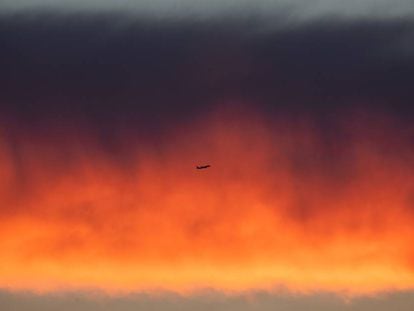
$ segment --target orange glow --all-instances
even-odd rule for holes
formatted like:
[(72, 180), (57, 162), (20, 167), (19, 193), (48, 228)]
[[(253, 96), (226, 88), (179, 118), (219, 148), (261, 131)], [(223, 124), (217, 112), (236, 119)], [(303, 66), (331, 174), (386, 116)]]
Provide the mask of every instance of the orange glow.
[[(109, 152), (87, 127), (77, 131), (16, 131), (14, 140), (4, 137), (0, 141), (0, 287), (14, 289), (47, 290), (95, 288), (116, 292), (160, 289), (184, 292), (202, 288), (212, 288), (228, 291), (259, 289), (272, 290), (281, 286), (296, 291), (330, 290), (363, 293), (385, 290), (414, 288), (414, 155), (407, 132), (398, 130), (394, 121), (383, 118), (339, 118), (335, 121), (343, 136), (334, 136), (328, 131), (320, 132), (311, 118), (301, 117), (299, 121), (287, 116), (275, 120), (252, 113), (232, 113), (220, 112), (175, 129), (157, 144), (134, 140), (134, 135), (119, 131), (120, 152)], [(210, 169), (196, 170), (195, 165), (212, 164)]]

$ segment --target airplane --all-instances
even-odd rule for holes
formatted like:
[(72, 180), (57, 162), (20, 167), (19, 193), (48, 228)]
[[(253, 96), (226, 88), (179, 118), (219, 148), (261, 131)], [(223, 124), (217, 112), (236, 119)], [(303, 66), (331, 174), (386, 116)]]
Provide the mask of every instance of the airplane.
[(196, 166), (196, 169), (200, 170), (201, 169), (205, 169), (211, 167), (211, 165), (205, 165), (201, 166)]

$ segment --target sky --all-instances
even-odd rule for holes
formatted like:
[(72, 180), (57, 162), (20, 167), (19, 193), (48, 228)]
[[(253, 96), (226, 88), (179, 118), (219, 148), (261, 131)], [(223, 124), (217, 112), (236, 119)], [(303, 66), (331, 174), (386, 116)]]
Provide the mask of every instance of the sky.
[[(412, 107), (414, 63), (414, 6), (408, 1), (210, 1), (65, 1), (3, 1), (0, 5), (0, 180), (0, 310), (34, 310), (211, 310), (412, 310), (414, 306), (414, 111)], [(209, 169), (197, 170), (196, 165), (212, 165)]]

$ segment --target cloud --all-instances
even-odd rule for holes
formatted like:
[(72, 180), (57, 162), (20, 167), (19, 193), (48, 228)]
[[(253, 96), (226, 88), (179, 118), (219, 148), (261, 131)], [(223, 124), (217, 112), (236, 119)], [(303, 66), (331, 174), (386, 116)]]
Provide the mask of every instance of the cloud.
[(203, 19), (227, 15), (234, 16), (258, 16), (265, 20), (283, 16), (288, 20), (295, 21), (301, 21), (332, 16), (347, 18), (393, 18), (413, 16), (414, 10), (409, 0), (399, 0), (395, 1), (385, 0), (342, 1), (338, 0), (314, 0), (310, 1), (296, 0), (292, 1), (282, 0), (275, 1), (263, 0), (256, 1), (248, 0), (213, 0), (208, 2), (196, 0), (146, 0), (142, 1), (122, 0), (118, 1), (112, 0), (97, 1), (93, 0), (82, 1), (78, 0), (55, 1), (47, 0), (4, 0), (0, 7), (4, 13), (29, 12), (35, 10), (57, 11), (64, 12), (98, 12), (121, 11), (154, 18), (176, 18)]
[(414, 70), (411, 38), (414, 32), (413, 22), (409, 20), (344, 22), (338, 21), (320, 21), (296, 27), (278, 27), (267, 29), (243, 19), (206, 23), (135, 21), (120, 15), (45, 15), (2, 18), (0, 23), (3, 44), (0, 79), (5, 90), (0, 96), (2, 108), (17, 115), (29, 114), (34, 118), (43, 114), (69, 115), (79, 113), (86, 118), (114, 118), (113, 107), (121, 111), (116, 115), (124, 122), (142, 115), (141, 122), (154, 118), (172, 119), (177, 116), (191, 116), (193, 111), (224, 99), (240, 98), (265, 103), (269, 106), (310, 106), (314, 109), (353, 105), (387, 106), (402, 110), (409, 109), (412, 92), (409, 78)]
[(24, 311), (39, 309), (46, 311), (58, 309), (64, 311), (69, 310), (88, 311), (92, 310), (101, 311), (113, 310), (128, 311), (143, 309), (170, 311), (180, 310), (187, 311), (196, 309), (202, 311), (206, 310), (231, 311), (269, 310), (302, 311), (313, 309), (324, 311), (332, 310), (341, 311), (387, 311), (397, 306), (402, 311), (411, 311), (414, 303), (412, 292), (405, 292), (369, 297), (354, 298), (350, 301), (338, 297), (329, 293), (322, 293), (305, 296), (286, 295), (282, 293), (276, 294), (270, 294), (261, 292), (251, 293), (247, 295), (225, 295), (215, 292), (206, 292), (191, 296), (180, 296), (168, 293), (153, 295), (137, 294), (118, 297), (110, 297), (97, 293), (86, 294), (77, 292), (60, 294), (44, 295), (36, 295), (24, 293), (13, 293), (2, 291), (0, 295), (0, 306), (17, 311)]
[[(311, 115), (269, 117), (255, 111), (251, 104), (244, 111), (237, 102), (210, 115), (202, 115), (181, 125), (175, 125), (155, 141), (140, 138), (140, 129), (113, 128), (111, 136), (102, 137), (86, 124), (74, 127), (65, 122), (42, 124), (27, 130), (20, 126), (12, 133), (12, 127), (2, 128), (12, 137), (2, 140), (1, 234), (2, 262), (0, 286), (16, 290), (54, 291), (60, 288), (78, 289), (97, 288), (110, 292), (124, 292), (162, 289), (177, 292), (190, 292), (202, 288), (232, 291), (263, 289), (271, 291), (278, 286), (303, 293), (321, 290), (355, 293), (369, 293), (392, 289), (411, 289), (414, 280), (412, 240), (413, 235), (412, 190), (413, 179), (411, 127), (398, 119), (371, 111), (318, 120)], [(199, 163), (210, 163), (213, 167), (203, 172), (194, 169)], [(110, 137), (117, 143), (111, 148)]]
[[(160, 288), (177, 292), (185, 292), (207, 287), (225, 291), (264, 289), (270, 291), (280, 286), (303, 293), (321, 290), (358, 293), (411, 289), (413, 284), (412, 143), (412, 77), (414, 70), (410, 41), (414, 27), (411, 20), (318, 21), (292, 27), (283, 25), (268, 28), (246, 19), (201, 22), (122, 19), (124, 14), (49, 14), (5, 16), (0, 19), (0, 36), (2, 43), (0, 80), (4, 90), (0, 95), (1, 124), (0, 157), (1, 286), (14, 290), (51, 291), (97, 288), (110, 292), (156, 290)], [(206, 161), (213, 167), (200, 175), (193, 167)]]

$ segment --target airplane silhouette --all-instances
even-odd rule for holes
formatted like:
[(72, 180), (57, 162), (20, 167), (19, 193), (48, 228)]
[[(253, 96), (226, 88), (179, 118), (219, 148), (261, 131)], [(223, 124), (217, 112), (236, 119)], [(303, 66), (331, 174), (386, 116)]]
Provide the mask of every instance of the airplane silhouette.
[(196, 169), (205, 169), (211, 167), (210, 165), (205, 165), (201, 166), (196, 166)]

